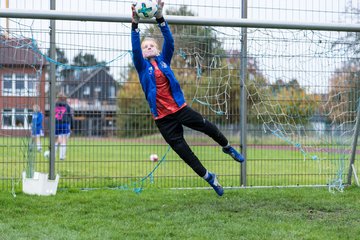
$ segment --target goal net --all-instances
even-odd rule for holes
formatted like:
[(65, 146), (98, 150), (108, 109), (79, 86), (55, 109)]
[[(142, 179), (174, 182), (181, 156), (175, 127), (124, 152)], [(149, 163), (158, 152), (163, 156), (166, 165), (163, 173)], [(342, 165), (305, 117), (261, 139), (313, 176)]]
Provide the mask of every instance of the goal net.
[[(218, 125), (234, 146), (239, 148), (239, 133), (244, 130), (247, 137), (247, 181), (250, 186), (287, 185), (328, 185), (330, 191), (343, 190), (355, 132), (356, 118), (360, 94), (360, 80), (358, 35), (347, 32), (248, 28), (247, 36), (247, 52), (246, 59), (241, 58), (243, 36), (240, 28), (170, 25), (176, 44), (171, 66), (191, 106)], [(77, 44), (69, 41), (66, 30), (59, 30), (56, 59), (51, 59), (48, 53), (49, 40), (42, 37), (43, 32), (21, 24), (16, 24), (11, 36), (2, 37), (1, 44), (12, 51), (1, 58), (12, 64), (1, 64), (3, 72), (13, 72), (11, 77), (3, 73), (2, 78), (3, 83), (2, 94), (29, 94), (44, 108), (47, 89), (41, 84), (47, 72), (43, 62), (56, 64), (58, 90), (65, 91), (67, 82), (78, 80), (77, 87), (73, 88), (71, 103), (78, 115), (75, 136), (85, 137), (76, 141), (87, 143), (86, 134), (98, 137), (111, 133), (121, 145), (125, 141), (141, 141), (145, 150), (146, 143), (160, 141), (140, 87), (135, 70), (131, 62), (129, 31), (128, 25), (106, 34), (95, 31), (83, 31)], [(185, 129), (189, 135), (189, 142), (197, 148), (212, 149), (201, 154), (201, 158), (221, 174), (226, 186), (238, 185), (239, 166), (235, 168), (232, 161), (215, 151), (215, 147), (194, 132)], [(138, 166), (137, 158), (145, 158), (136, 154), (129, 155), (112, 148), (104, 154), (109, 162), (97, 162), (87, 161), (98, 156), (97, 152), (90, 156), (73, 153), (79, 160), (85, 158), (91, 172), (81, 168), (81, 163), (74, 163), (80, 176), (91, 174), (115, 179), (122, 174), (130, 179), (139, 178), (139, 172), (128, 174), (124, 166), (124, 172), (97, 172), (96, 164), (108, 164), (118, 156), (125, 163), (130, 158), (130, 165)], [(105, 76), (99, 82), (111, 75), (120, 86), (113, 102), (100, 95), (99, 87), (92, 100), (85, 100), (90, 93), (85, 86), (100, 69), (104, 69)], [(16, 128), (17, 110), (22, 102), (2, 110), (2, 126), (9, 124)], [(155, 25), (145, 24), (141, 26), (142, 36), (152, 35), (161, 42), (162, 38)], [(240, 129), (240, 110), (243, 106), (247, 108), (247, 129)], [(142, 172), (141, 183), (149, 178), (153, 181), (153, 173), (158, 170), (148, 166)], [(85, 121), (94, 123), (93, 118), (100, 119), (101, 124), (97, 133), (88, 125), (82, 125)], [(94, 145), (99, 152), (111, 145), (112, 139)], [(29, 119), (24, 117), (30, 114), (31, 110), (23, 110), (24, 129), (29, 132)], [(178, 174), (177, 170), (161, 170), (158, 176), (165, 177)], [(240, 101), (241, 85), (245, 88), (247, 95), (246, 103)], [(246, 78), (241, 80), (241, 64), (246, 61)], [(158, 152), (160, 159), (164, 161), (168, 150), (162, 147), (163, 155)], [(60, 58), (67, 55), (73, 57), (73, 63)], [(102, 113), (109, 105), (115, 110)], [(26, 81), (22, 81), (17, 75), (25, 75)], [(2, 36), (9, 34), (0, 27)], [(25, 109), (36, 102), (29, 102)], [(21, 59), (17, 57), (20, 53), (24, 55)], [(109, 112), (117, 117), (107, 116)], [(95, 41), (95, 36), (102, 40)], [(65, 169), (72, 169), (67, 164)], [(122, 41), (126, 46), (117, 43)]]

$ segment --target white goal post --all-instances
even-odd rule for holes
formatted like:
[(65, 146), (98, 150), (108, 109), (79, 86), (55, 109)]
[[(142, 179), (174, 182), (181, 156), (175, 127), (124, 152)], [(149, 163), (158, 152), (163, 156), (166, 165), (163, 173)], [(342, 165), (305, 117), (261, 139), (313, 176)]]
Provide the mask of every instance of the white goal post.
[[(277, 21), (265, 21), (242, 19), (241, 18), (232, 20), (219, 18), (214, 19), (212, 18), (205, 18), (190, 16), (175, 16), (167, 15), (166, 20), (171, 24), (193, 25), (206, 26), (242, 27), (251, 28), (269, 28), (290, 29), (313, 30), (336, 31), (360, 32), (360, 24), (323, 23), (294, 22), (296, 23)], [(54, 10), (24, 10), (2, 9), (0, 13), (0, 17), (11, 18), (45, 19), (58, 20), (90, 21), (119, 22), (131, 22), (131, 16), (125, 16), (110, 14), (100, 14), (80, 12), (65, 12)], [(145, 19), (141, 22), (148, 23), (155, 23), (154, 19), (145, 20)]]

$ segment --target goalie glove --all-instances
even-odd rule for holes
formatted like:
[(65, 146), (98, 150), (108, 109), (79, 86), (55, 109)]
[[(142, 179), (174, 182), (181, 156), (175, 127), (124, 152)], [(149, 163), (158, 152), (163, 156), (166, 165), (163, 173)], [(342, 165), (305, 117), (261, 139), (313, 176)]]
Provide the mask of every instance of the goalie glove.
[(155, 15), (155, 18), (158, 19), (162, 18), (163, 16), (162, 9), (163, 11), (164, 2), (161, 1), (163, 0), (157, 0), (158, 9)]
[(140, 18), (136, 13), (135, 6), (134, 2), (131, 7), (132, 11), (132, 23), (138, 24), (140, 20)]

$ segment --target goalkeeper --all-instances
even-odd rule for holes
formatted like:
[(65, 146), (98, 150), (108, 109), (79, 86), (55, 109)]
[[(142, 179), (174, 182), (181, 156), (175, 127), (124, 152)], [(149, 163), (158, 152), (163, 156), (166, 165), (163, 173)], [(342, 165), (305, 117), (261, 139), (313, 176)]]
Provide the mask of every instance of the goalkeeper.
[(155, 122), (162, 135), (165, 140), (171, 147), (198, 175), (206, 180), (213, 188), (219, 196), (222, 196), (224, 191), (222, 187), (219, 183), (215, 174), (208, 171), (202, 164), (197, 157), (192, 151), (185, 140), (183, 134), (183, 126), (199, 131), (208, 135), (222, 147), (224, 153), (229, 154), (235, 160), (239, 162), (243, 162), (245, 158), (230, 145), (227, 139), (214, 124), (203, 118), (204, 117), (186, 104), (182, 90), (170, 67), (171, 60), (174, 52), (174, 40), (169, 27), (163, 16), (162, 11), (164, 4), (161, 0), (158, 0), (158, 10), (155, 17), (164, 39), (161, 53), (157, 41), (151, 38), (146, 38), (140, 43), (140, 32), (138, 28), (138, 24), (140, 19), (136, 14), (134, 6), (132, 6), (132, 24), (131, 35), (133, 59), (135, 67), (138, 73), (140, 82)]

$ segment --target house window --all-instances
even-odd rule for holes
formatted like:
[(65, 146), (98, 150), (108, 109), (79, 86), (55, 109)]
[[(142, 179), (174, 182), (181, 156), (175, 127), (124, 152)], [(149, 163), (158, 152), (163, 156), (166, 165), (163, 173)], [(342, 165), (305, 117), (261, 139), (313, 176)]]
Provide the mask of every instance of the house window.
[(28, 124), (31, 126), (32, 125), (33, 113), (35, 113), (31, 110), (28, 110), (28, 114), (26, 116), (27, 120), (26, 118)]
[(12, 75), (10, 74), (4, 74), (3, 77), (3, 88), (2, 86), (3, 91), (3, 95), (7, 95), (12, 93)]
[(33, 74), (29, 74), (28, 77), (28, 92), (30, 96), (36, 96), (37, 91), (38, 89), (38, 85), (37, 76)]
[(15, 74), (15, 80), (14, 78), (15, 88), (15, 92), (17, 96), (21, 96), (25, 94), (25, 75), (23, 74)]
[(96, 86), (94, 90), (94, 91), (98, 93), (101, 92), (101, 86)]
[(5, 128), (12, 127), (13, 123), (12, 125), (12, 110), (8, 109), (4, 109), (2, 115), (2, 127)]
[(116, 97), (115, 94), (115, 86), (110, 86), (109, 89), (109, 98), (115, 98)]
[(39, 83), (37, 75), (33, 74), (4, 74), (3, 77), (3, 82), (2, 95), (5, 96), (37, 96), (38, 92), (38, 83)]
[(90, 95), (90, 87), (89, 86), (85, 86), (84, 88), (83, 95)]
[(21, 128), (25, 127), (25, 113), (23, 109), (15, 109), (15, 116), (14, 114), (15, 122), (15, 127), (19, 127)]
[(5, 129), (30, 129), (31, 125), (31, 121), (30, 123), (32, 111), (27, 109), (4, 109), (2, 112), (2, 128)]

